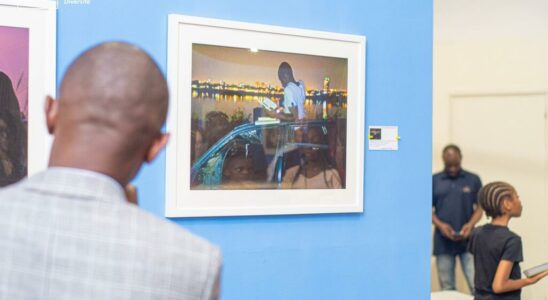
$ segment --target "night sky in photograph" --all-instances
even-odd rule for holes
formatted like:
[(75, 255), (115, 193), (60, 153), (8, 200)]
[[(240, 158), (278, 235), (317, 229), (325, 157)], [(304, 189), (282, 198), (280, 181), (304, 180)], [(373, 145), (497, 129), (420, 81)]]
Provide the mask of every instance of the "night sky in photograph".
[(330, 77), (330, 89), (347, 90), (347, 59), (278, 52), (264, 51), (253, 52), (246, 48), (237, 48), (195, 44), (193, 46), (192, 79), (203, 81), (210, 80), (214, 82), (224, 81), (228, 84), (236, 84), (243, 83), (253, 85), (257, 82), (265, 82), (274, 86), (282, 86), (277, 76), (279, 64), (284, 61), (288, 62), (292, 67), (295, 79), (304, 81), (307, 89), (323, 89), (323, 81), (325, 76)]

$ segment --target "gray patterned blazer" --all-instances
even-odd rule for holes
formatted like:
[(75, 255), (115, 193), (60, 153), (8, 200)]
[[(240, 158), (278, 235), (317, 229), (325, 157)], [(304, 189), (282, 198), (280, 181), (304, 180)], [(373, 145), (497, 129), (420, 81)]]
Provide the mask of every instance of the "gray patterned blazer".
[(46, 171), (9, 187), (0, 190), (0, 299), (197, 299), (210, 299), (213, 295), (220, 271), (221, 257), (219, 250), (204, 240), (193, 235), (176, 225), (156, 217), (126, 202), (123, 188), (109, 177), (93, 172), (64, 168), (51, 168)]

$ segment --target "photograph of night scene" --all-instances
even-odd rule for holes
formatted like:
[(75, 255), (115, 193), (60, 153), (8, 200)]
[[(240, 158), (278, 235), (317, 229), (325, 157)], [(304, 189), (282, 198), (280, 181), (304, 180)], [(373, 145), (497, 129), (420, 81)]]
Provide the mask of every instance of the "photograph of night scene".
[(192, 51), (191, 139), (190, 143), (191, 167), (191, 189), (344, 189), (346, 173), (346, 137), (348, 60), (344, 58), (316, 56), (311, 55), (268, 51), (257, 49), (225, 47), (212, 45), (193, 44)]

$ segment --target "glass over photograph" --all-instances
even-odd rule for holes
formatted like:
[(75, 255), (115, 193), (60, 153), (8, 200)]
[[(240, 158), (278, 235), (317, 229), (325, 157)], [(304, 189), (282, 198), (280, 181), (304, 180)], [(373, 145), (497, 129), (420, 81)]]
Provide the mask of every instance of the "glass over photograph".
[(28, 124), (28, 89), (29, 49), (29, 29), (4, 26), (0, 26), (0, 187), (14, 183), (25, 177), (27, 173), (27, 146)]
[(344, 189), (346, 174), (346, 138), (348, 62), (346, 58), (328, 57), (198, 44), (193, 44), (192, 51), (191, 139), (190, 144), (191, 177), (190, 189), (229, 189), (233, 190), (274, 189)]

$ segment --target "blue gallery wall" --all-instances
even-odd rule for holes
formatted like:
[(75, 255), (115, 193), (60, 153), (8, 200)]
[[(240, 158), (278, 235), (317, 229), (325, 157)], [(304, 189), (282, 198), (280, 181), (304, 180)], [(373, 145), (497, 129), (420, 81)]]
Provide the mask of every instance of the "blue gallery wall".
[[(60, 0), (58, 16), (58, 83), (69, 64), (82, 50), (102, 41), (121, 40), (135, 43), (149, 52), (165, 71), (167, 58), (167, 14), (172, 13), (362, 35), (367, 36), (366, 125), (399, 125), (402, 138), (398, 152), (366, 152), (365, 193), (365, 214), (248, 217), (183, 219), (172, 220), (219, 245), (224, 254), (222, 299), (392, 299), (423, 300), (429, 298), (430, 276), (431, 189), (432, 5), (432, 0), (347, 0), (337, 1), (315, 0), (284, 0), (265, 2), (242, 0), (224, 1), (202, 0), (91, 0), (89, 5), (66, 5)], [(165, 160), (164, 156), (144, 168), (136, 180), (142, 208), (162, 217), (164, 204)]]

